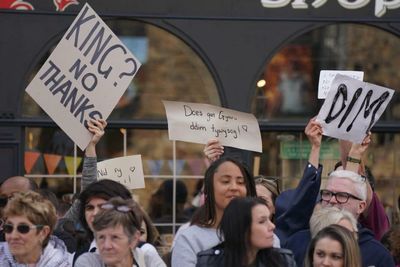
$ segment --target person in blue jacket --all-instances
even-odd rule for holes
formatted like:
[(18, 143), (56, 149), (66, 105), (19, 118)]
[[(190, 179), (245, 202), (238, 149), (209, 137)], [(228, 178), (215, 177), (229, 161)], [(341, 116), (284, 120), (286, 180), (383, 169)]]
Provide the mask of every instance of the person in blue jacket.
[[(309, 162), (304, 172), (303, 178), (296, 189), (289, 194), (281, 194), (277, 200), (277, 219), (276, 224), (277, 228), (276, 232), (281, 240), (281, 246), (292, 250), (294, 254), (298, 266), (303, 266), (303, 261), (307, 246), (311, 240), (308, 223), (319, 196), (318, 192), (320, 187), (322, 167), (319, 163), (318, 159), (322, 136), (322, 130), (321, 125), (312, 118), (306, 127), (305, 132), (312, 145)], [(366, 208), (366, 182), (364, 178), (357, 174), (360, 159), (370, 143), (370, 135), (368, 135), (360, 145), (354, 144), (350, 150), (346, 169), (351, 171), (342, 170), (331, 173), (325, 190), (321, 190), (321, 206), (335, 206), (339, 208), (348, 210), (358, 219), (360, 215)], [(388, 267), (394, 266), (393, 260), (389, 252), (374, 237), (373, 233), (359, 224), (358, 241), (361, 253), (363, 266)]]

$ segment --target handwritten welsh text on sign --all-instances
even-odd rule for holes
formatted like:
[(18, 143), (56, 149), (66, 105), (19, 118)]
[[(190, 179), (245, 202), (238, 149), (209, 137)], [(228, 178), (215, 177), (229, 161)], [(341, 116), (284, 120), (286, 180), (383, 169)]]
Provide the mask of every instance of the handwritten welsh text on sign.
[(360, 144), (366, 135), (378, 120), (386, 108), (394, 93), (394, 90), (368, 83), (359, 81), (350, 77), (337, 74), (332, 83), (331, 88), (327, 97), (317, 116), (317, 121), (321, 123), (323, 130), (323, 134), (340, 139), (347, 140)]
[(86, 128), (89, 118), (107, 118), (128, 86), (140, 66), (139, 62), (101, 19), (90, 6), (86, 3), (55, 49), (28, 86), (26, 91), (77, 145), (83, 150), (88, 145), (92, 135)]
[(110, 179), (119, 182), (125, 186), (129, 189), (136, 189), (145, 187), (143, 170), (141, 156), (139, 155), (133, 155), (131, 156), (121, 157), (103, 161), (97, 163), (98, 179)]
[(163, 101), (166, 111), (168, 122), (169, 139), (173, 140), (177, 140), (205, 144), (210, 138), (216, 138), (224, 145), (253, 151), (262, 152), (262, 144), (259, 126), (257, 120), (254, 115), (206, 104), (191, 103), (167, 101)]
[(339, 74), (343, 75), (348, 76), (361, 81), (363, 80), (364, 72), (360, 71), (348, 71), (328, 70), (324, 70), (320, 71), (318, 90), (318, 99), (325, 99), (327, 96), (331, 87), (332, 82), (336, 75)]

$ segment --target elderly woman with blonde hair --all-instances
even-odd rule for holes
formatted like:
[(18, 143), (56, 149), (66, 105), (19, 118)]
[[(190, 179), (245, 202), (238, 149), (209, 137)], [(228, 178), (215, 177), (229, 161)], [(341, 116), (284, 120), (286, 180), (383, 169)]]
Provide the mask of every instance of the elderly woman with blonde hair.
[(54, 229), (57, 220), (56, 211), (51, 202), (39, 194), (31, 191), (15, 194), (8, 202), (4, 210), (5, 222), (3, 226), (6, 242), (0, 243), (0, 266), (5, 267), (29, 266), (42, 267), (68, 267), (72, 266), (69, 262), (70, 255), (67, 251), (63, 242), (56, 237), (51, 235)]
[(337, 224), (347, 228), (350, 232), (354, 233), (358, 233), (357, 226), (357, 221), (351, 213), (346, 210), (340, 209), (336, 207), (333, 206), (329, 207), (323, 207), (319, 208), (314, 211), (310, 220), (310, 227), (311, 237), (314, 238), (319, 231), (328, 226), (333, 224)]

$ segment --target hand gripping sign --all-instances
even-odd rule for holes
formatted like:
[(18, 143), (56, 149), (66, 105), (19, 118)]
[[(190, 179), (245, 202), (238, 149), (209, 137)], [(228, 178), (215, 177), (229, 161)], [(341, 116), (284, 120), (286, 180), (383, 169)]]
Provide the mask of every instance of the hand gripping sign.
[(206, 104), (166, 101), (163, 101), (166, 110), (168, 125), (169, 139), (205, 144), (209, 139), (214, 138), (218, 139), (222, 145), (234, 147), (258, 152), (262, 152), (262, 147), (261, 134), (257, 120), (254, 115), (220, 107)]
[(378, 120), (385, 110), (394, 93), (394, 90), (369, 83), (363, 82), (350, 77), (338, 74), (333, 81), (327, 97), (317, 116), (317, 121), (320, 122), (323, 129), (323, 134), (340, 139), (347, 140), (357, 143), (361, 143), (364, 138)]
[(139, 69), (140, 63), (87, 3), (86, 3), (50, 56), (25, 90), (77, 145), (84, 150), (91, 139), (91, 134), (86, 127), (89, 119), (107, 118)]

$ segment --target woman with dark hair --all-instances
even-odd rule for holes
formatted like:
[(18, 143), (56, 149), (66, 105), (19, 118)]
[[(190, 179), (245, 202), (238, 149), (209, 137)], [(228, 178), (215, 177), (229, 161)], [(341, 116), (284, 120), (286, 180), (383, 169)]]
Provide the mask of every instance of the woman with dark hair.
[(79, 219), (81, 224), (84, 229), (86, 234), (86, 238), (81, 241), (75, 254), (74, 259), (75, 259), (81, 254), (88, 251), (96, 252), (96, 244), (93, 238), (93, 226), (92, 224), (95, 216), (100, 210), (100, 205), (108, 201), (110, 198), (119, 196), (124, 199), (131, 199), (131, 194), (128, 189), (121, 184), (112, 180), (104, 179), (91, 184), (80, 194), (79, 199)]
[(196, 265), (198, 252), (211, 248), (221, 242), (217, 234), (217, 229), (225, 210), (231, 200), (237, 197), (256, 196), (256, 192), (253, 177), (242, 163), (233, 158), (227, 157), (222, 157), (212, 163), (205, 173), (204, 184), (205, 204), (197, 210), (192, 219), (191, 226), (184, 230), (182, 232), (176, 240), (172, 253), (172, 266), (183, 266), (188, 267)]
[(274, 237), (273, 231), (275, 226), (270, 219), (270, 212), (264, 198), (239, 198), (233, 199), (225, 209), (222, 219), (218, 228), (220, 237), (222, 243), (208, 250), (198, 253), (198, 259), (196, 267), (214, 267), (218, 266), (233, 267), (256, 266), (261, 267), (265, 266), (272, 267), (278, 266), (287, 267), (296, 266), (291, 251), (283, 249), (272, 248)]
[(351, 231), (344, 227), (336, 224), (334, 224), (324, 228), (312, 239), (307, 252), (304, 264), (305, 267), (322, 267), (326, 266), (341, 267), (361, 267), (361, 259), (359, 247), (355, 236)]

